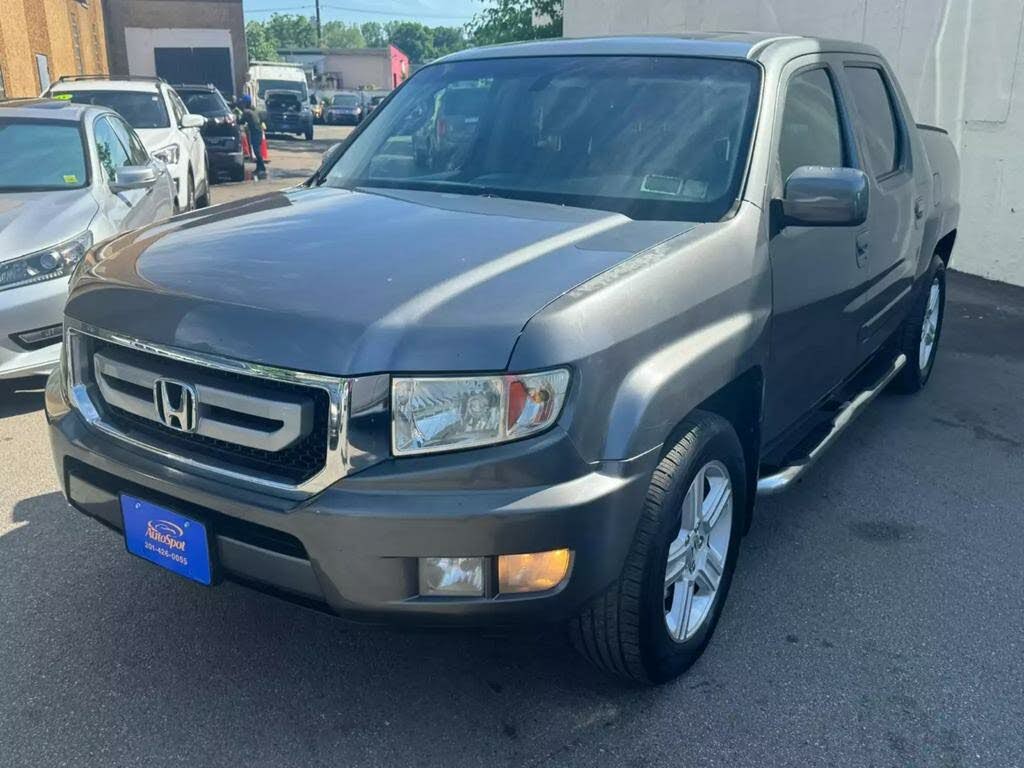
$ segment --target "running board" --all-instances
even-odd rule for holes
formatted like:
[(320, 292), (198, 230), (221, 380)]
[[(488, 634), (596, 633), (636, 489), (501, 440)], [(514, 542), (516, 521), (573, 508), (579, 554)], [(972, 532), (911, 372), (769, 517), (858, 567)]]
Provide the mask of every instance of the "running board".
[(759, 478), (757, 485), (758, 496), (769, 496), (781, 493), (789, 488), (809, 470), (825, 451), (832, 445), (855, 418), (860, 414), (906, 365), (907, 359), (904, 354), (900, 354), (877, 382), (869, 388), (864, 390), (843, 406), (834, 419), (831, 427), (823, 439), (803, 459), (772, 474)]

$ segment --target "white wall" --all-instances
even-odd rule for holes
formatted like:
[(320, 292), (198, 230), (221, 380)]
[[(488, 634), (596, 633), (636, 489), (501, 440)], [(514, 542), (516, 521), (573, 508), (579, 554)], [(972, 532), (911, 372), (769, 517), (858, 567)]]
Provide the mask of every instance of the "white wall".
[(1024, 67), (1024, 0), (564, 0), (564, 34), (571, 37), (631, 33), (679, 33), (687, 31), (745, 29), (815, 35), (864, 41), (879, 48), (895, 68), (918, 121), (947, 127), (960, 151), (963, 172), (961, 224), (953, 264), (956, 269), (1024, 286)]

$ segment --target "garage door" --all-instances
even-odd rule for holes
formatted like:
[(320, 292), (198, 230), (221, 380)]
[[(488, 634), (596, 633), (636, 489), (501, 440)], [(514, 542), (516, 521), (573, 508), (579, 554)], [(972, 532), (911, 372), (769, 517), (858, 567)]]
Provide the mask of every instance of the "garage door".
[(155, 65), (157, 75), (170, 83), (213, 84), (228, 98), (234, 93), (230, 49), (226, 47), (197, 47), (191, 48), (159, 47), (154, 49)]

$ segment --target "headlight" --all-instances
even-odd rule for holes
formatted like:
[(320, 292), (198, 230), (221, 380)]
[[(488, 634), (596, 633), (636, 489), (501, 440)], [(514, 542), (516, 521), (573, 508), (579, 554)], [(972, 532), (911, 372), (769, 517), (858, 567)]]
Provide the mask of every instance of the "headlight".
[(179, 147), (176, 145), (169, 145), (153, 152), (154, 157), (169, 165), (177, 165), (179, 158)]
[(70, 274), (92, 244), (93, 240), (91, 232), (86, 232), (61, 244), (18, 258), (0, 263), (0, 290), (4, 290), (66, 276)]
[(537, 433), (551, 426), (558, 417), (564, 403), (570, 377), (568, 369), (556, 369), (550, 371), (518, 375), (469, 377), (394, 378), (392, 386), (392, 425), (393, 451), (396, 456), (420, 454), (498, 444)]

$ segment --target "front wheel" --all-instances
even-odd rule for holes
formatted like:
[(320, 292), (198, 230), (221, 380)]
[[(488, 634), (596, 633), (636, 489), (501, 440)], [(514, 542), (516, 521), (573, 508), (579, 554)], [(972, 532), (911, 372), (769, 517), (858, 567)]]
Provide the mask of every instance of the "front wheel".
[(921, 390), (929, 381), (935, 362), (943, 323), (946, 294), (946, 276), (944, 262), (936, 254), (928, 271), (928, 278), (915, 300), (911, 310), (897, 336), (898, 350), (907, 356), (907, 363), (893, 383), (893, 389), (904, 394), (911, 394)]
[(742, 446), (732, 426), (718, 415), (696, 412), (684, 426), (682, 438), (666, 453), (653, 474), (638, 527), (620, 577), (606, 592), (596, 598), (570, 624), (570, 636), (575, 647), (596, 666), (620, 677), (648, 683), (663, 683), (680, 675), (698, 659), (712, 636), (731, 583), (746, 511), (746, 470)]

